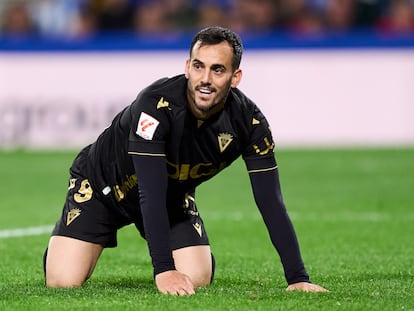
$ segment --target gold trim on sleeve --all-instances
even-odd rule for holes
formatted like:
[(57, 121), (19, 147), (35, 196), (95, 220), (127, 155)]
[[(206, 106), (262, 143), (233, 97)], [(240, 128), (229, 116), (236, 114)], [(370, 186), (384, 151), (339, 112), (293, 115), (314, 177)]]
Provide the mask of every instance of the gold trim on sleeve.
[(163, 154), (159, 154), (149, 153), (133, 152), (128, 152), (129, 155), (140, 155), (151, 156), (160, 157), (164, 157), (167, 155)]
[(264, 172), (274, 170), (278, 168), (277, 164), (276, 166), (269, 168), (260, 169), (252, 170), (248, 170), (249, 175), (251, 173), (253, 173)]

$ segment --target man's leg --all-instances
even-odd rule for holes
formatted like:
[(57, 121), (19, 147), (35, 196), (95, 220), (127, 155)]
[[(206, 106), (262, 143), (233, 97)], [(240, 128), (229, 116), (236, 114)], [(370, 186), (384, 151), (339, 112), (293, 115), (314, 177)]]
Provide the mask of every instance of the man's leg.
[(45, 265), (45, 269), (46, 287), (77, 287), (82, 286), (87, 279), (91, 276), (96, 265), (98, 259), (103, 249), (103, 245), (83, 241), (72, 238), (61, 236), (52, 236), (50, 239), (46, 256)]
[[(203, 223), (196, 206), (194, 196), (194, 192), (188, 192), (183, 199), (182, 211), (185, 219), (173, 225), (171, 229), (171, 245), (173, 249), (173, 256), (176, 268), (180, 272), (190, 277), (195, 287), (206, 286), (212, 283), (214, 275), (215, 263), (209, 243), (208, 236)], [(183, 219), (182, 215), (177, 215), (177, 219)]]
[(189, 276), (193, 283), (196, 287), (209, 285), (212, 281), (214, 270), (214, 262), (210, 247), (209, 245), (200, 245), (196, 246), (191, 246), (178, 249), (173, 251), (173, 256), (176, 268), (180, 272)]

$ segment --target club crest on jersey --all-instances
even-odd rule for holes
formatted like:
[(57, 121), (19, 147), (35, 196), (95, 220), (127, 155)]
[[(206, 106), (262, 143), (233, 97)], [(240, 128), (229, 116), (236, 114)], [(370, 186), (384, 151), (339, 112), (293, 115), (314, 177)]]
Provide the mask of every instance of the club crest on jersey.
[(67, 215), (67, 220), (66, 225), (69, 226), (76, 218), (80, 216), (81, 212), (80, 209), (74, 208), (70, 210)]
[(229, 145), (233, 140), (233, 136), (231, 134), (227, 133), (220, 133), (218, 136), (218, 140), (220, 152), (222, 153)]
[(141, 112), (141, 114), (139, 118), (136, 134), (143, 138), (147, 140), (152, 140), (152, 139), (157, 128), (159, 124), (159, 121), (155, 119), (155, 118), (144, 112)]

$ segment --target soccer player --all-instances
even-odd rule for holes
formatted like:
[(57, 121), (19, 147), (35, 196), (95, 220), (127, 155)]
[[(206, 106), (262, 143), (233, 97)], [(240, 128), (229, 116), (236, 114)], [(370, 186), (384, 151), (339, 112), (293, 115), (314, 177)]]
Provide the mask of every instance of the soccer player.
[(215, 262), (211, 251), (207, 234), (195, 202), (195, 190), (198, 185), (216, 175), (240, 156), (244, 159), (250, 178), (255, 200), (263, 218), (273, 244), (281, 259), (288, 285), (287, 290), (326, 291), (323, 287), (311, 283), (302, 260), (295, 232), (282, 200), (277, 166), (274, 155), (274, 144), (268, 122), (256, 105), (237, 88), (242, 76), (240, 65), (242, 54), (242, 44), (238, 35), (228, 29), (220, 27), (210, 27), (200, 31), (191, 42), (190, 55), (185, 64), (185, 74), (158, 80), (140, 92), (135, 101), (116, 116), (110, 126), (90, 145), (84, 148), (75, 159), (70, 169), (69, 187), (61, 218), (57, 221), (44, 256), (46, 287), (79, 287), (91, 276), (103, 248), (117, 246), (116, 232), (120, 227), (133, 223), (147, 243), (152, 261), (156, 286), (161, 293), (176, 295), (194, 294), (197, 287), (209, 285), (213, 279)]

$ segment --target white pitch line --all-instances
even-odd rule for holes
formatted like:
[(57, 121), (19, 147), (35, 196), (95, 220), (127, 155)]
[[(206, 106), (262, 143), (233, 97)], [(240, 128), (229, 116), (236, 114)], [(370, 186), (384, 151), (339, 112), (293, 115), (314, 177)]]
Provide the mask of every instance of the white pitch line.
[(32, 227), (24, 228), (20, 228), (4, 230), (0, 230), (0, 239), (2, 239), (14, 237), (20, 237), (31, 236), (40, 235), (53, 232), (52, 231), (54, 226), (50, 225), (45, 226)]
[[(369, 222), (386, 222), (393, 219), (389, 214), (376, 212), (367, 212), (361, 211), (359, 212), (336, 212), (320, 214), (308, 213), (290, 212), (289, 214), (292, 220), (297, 221), (321, 221), (325, 222), (340, 221), (345, 222), (349, 221), (356, 222), (354, 221)], [(33, 236), (52, 233), (54, 225), (46, 225), (44, 226), (0, 230), (0, 239), (4, 239), (8, 238), (17, 237)], [(201, 214), (206, 222), (211, 221), (230, 220), (234, 221), (255, 220), (260, 220), (261, 218), (258, 211), (248, 213), (236, 212), (225, 214), (227, 213), (207, 212)], [(414, 219), (414, 214), (406, 214), (396, 219), (402, 222), (411, 221)]]

